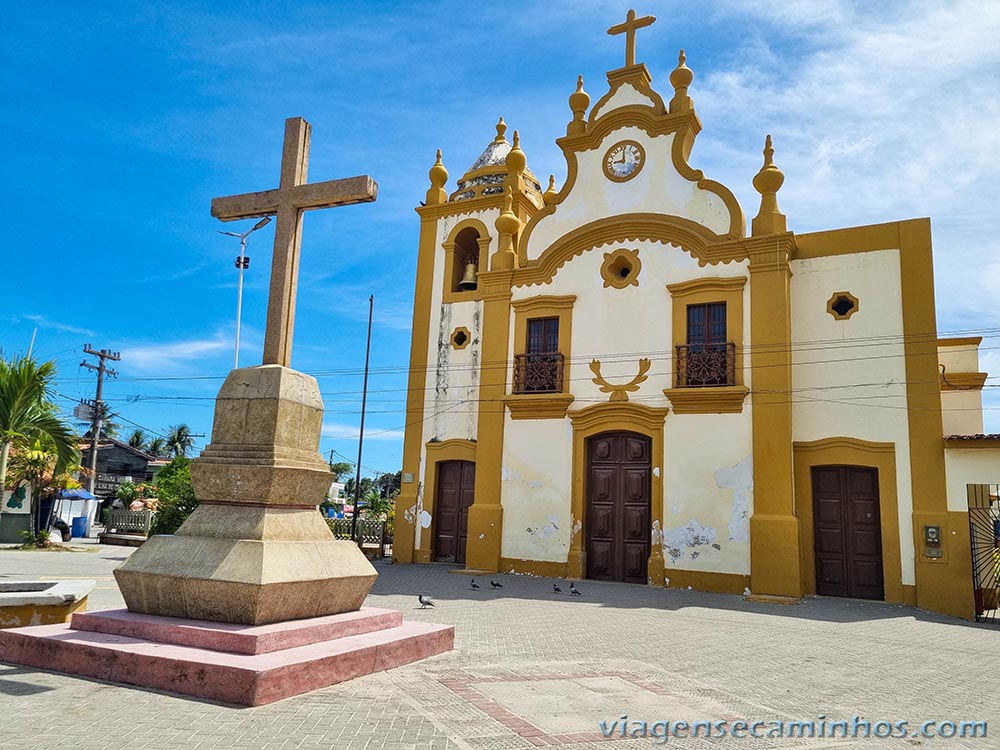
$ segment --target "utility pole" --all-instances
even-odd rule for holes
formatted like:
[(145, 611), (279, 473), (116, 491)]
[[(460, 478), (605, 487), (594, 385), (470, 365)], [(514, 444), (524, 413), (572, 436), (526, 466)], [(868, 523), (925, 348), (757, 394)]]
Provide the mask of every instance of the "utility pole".
[[(95, 398), (93, 406), (91, 430), (92, 431), (90, 464), (89, 493), (95, 495), (97, 457), (99, 437), (103, 419), (102, 412), (102, 405), (103, 381), (105, 375), (117, 378), (118, 372), (105, 366), (107, 360), (120, 361), (121, 357), (119, 352), (112, 352), (106, 349), (95, 351), (88, 343), (84, 348), (85, 353), (99, 358), (99, 365), (94, 365), (86, 361), (81, 362), (81, 366), (97, 372), (97, 385)], [(88, 533), (92, 522), (91, 511), (93, 500), (86, 500), (87, 529)]]
[(360, 424), (358, 456), (356, 471), (356, 478), (354, 510), (352, 514), (351, 539), (358, 543), (357, 528), (360, 499), (360, 489), (363, 437), (365, 419), (370, 350), (373, 310), (373, 295), (369, 297), (369, 311), (365, 366), (363, 384), (363, 393)]

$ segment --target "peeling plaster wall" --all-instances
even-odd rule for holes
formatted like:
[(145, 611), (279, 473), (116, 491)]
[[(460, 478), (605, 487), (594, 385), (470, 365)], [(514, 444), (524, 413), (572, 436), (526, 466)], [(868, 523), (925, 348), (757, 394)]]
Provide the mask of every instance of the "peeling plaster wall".
[[(794, 392), (793, 440), (810, 441), (839, 436), (896, 444), (897, 485), (903, 584), (915, 584), (909, 437), (907, 418), (905, 359), (902, 338), (901, 280), (898, 249), (793, 261), (791, 286), (793, 357), (792, 380)], [(825, 309), (834, 292), (848, 291), (859, 299), (859, 310), (847, 320), (837, 321)]]
[[(672, 301), (665, 285), (702, 277), (747, 275), (746, 262), (700, 268), (690, 255), (676, 247), (649, 241), (628, 241), (590, 250), (564, 264), (549, 285), (514, 288), (515, 300), (541, 295), (576, 295), (572, 326), (570, 391), (574, 396), (571, 411), (607, 401), (610, 394), (601, 393), (588, 366), (594, 356), (602, 361), (602, 373), (611, 383), (628, 382), (637, 374), (639, 357), (647, 356), (652, 362), (649, 377), (629, 399), (654, 408), (670, 406), (662, 391), (672, 385)], [(742, 414), (668, 415), (664, 426), (665, 455), (653, 460), (662, 473), (664, 496), (652, 500), (663, 505), (663, 544), (669, 574), (669, 568), (744, 574), (749, 572), (749, 514), (752, 508), (751, 418), (748, 404)], [(569, 546), (573, 428), (569, 420), (508, 420), (505, 435), (503, 496), (504, 512), (503, 556), (535, 560), (565, 561)], [(619, 247), (638, 248), (642, 266), (638, 286), (619, 290), (605, 287), (600, 271), (604, 253)], [(749, 342), (749, 293), (744, 293), (744, 342)], [(554, 518), (560, 530), (556, 534), (546, 525)]]
[[(457, 224), (469, 218), (475, 218), (483, 222), (487, 228), (492, 227), (499, 211), (491, 210), (467, 215), (443, 218), (438, 222), (430, 323), (432, 337), (428, 344), (428, 369), (425, 382), (424, 422), (422, 440), (423, 446), (433, 439), (444, 440), (452, 438), (475, 439), (478, 419), (478, 390), (481, 349), (482, 301), (468, 301), (445, 304), (441, 302), (443, 296), (445, 253), (442, 245)], [(449, 342), (453, 331), (462, 325), (470, 331), (471, 341), (464, 349), (454, 350)], [(496, 237), (491, 240), (490, 253), (495, 249)], [(426, 459), (422, 456), (422, 467)]]
[(572, 431), (569, 419), (529, 420), (510, 420), (509, 413), (506, 420), (501, 490), (501, 501), (504, 511), (502, 555), (509, 558), (562, 562), (566, 561), (570, 543)]
[[(478, 388), (481, 351), (482, 301), (469, 301), (446, 304), (442, 303), (444, 282), (445, 252), (442, 246), (455, 226), (468, 218), (478, 219), (491, 229), (500, 211), (491, 210), (468, 214), (441, 218), (437, 225), (430, 318), (430, 336), (427, 355), (428, 368), (425, 376), (424, 419), (422, 430), (420, 469), (418, 476), (417, 503), (406, 512), (416, 521), (416, 546), (420, 547), (423, 534), (429, 534), (431, 518), (422, 505), (425, 495), (435, 490), (424, 485), (426, 477), (426, 444), (433, 439), (444, 441), (451, 438), (476, 439), (478, 419)], [(451, 333), (460, 325), (470, 330), (471, 340), (463, 350), (455, 350), (450, 346)], [(496, 239), (491, 230), (490, 254), (496, 250)]]
[(752, 512), (752, 439), (749, 409), (745, 407), (742, 414), (679, 415), (671, 413), (667, 419), (663, 476), (664, 502), (663, 525), (663, 553), (669, 576), (669, 569), (746, 574), (750, 573), (749, 517)]

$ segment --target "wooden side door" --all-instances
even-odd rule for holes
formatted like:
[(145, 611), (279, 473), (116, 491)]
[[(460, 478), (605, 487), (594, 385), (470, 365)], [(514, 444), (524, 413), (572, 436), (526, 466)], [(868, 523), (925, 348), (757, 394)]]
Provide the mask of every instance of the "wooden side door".
[(812, 472), (817, 595), (884, 600), (884, 589), (878, 473), (873, 467), (813, 467)]
[(475, 473), (475, 463), (466, 461), (445, 461), (437, 464), (437, 489), (435, 502), (434, 521), (435, 559), (440, 561), (464, 563), (468, 530), (468, 510), (474, 499)]
[(591, 438), (588, 442), (587, 492), (587, 578), (642, 583), (648, 582), (648, 560), (650, 551), (651, 495), (651, 442), (649, 438), (631, 433), (612, 433)]

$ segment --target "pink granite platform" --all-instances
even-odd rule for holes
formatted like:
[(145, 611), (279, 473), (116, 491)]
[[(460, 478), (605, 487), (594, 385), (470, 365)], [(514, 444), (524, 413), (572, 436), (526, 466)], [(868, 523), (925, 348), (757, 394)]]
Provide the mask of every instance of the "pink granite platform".
[(0, 662), (31, 666), (102, 680), (125, 683), (246, 706), (261, 705), (379, 671), (386, 670), (451, 650), (454, 644), (454, 626), (402, 621), (402, 613), (393, 610), (365, 608), (357, 612), (258, 626), (248, 626), (136, 614), (121, 609), (73, 615), (72, 623), (0, 630)]

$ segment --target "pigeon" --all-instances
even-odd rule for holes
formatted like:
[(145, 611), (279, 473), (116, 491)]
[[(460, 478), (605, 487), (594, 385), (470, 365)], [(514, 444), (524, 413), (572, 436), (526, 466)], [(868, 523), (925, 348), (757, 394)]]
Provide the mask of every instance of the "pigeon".
[(553, 583), (553, 589), (554, 593), (562, 593), (562, 589), (555, 583)]
[(474, 578), (473, 577), (470, 581), (471, 588), (474, 590), (479, 590), (480, 586), (476, 583)]
[(570, 582), (569, 591), (571, 596), (582, 596), (579, 590), (575, 588), (574, 582)]
[(435, 606), (433, 602), (428, 598), (423, 595), (418, 595), (418, 600), (421, 605), (420, 609), (424, 609), (428, 606), (433, 607)]
[(502, 588), (504, 588), (502, 584), (493, 580), (490, 581), (490, 582), (493, 589)]

